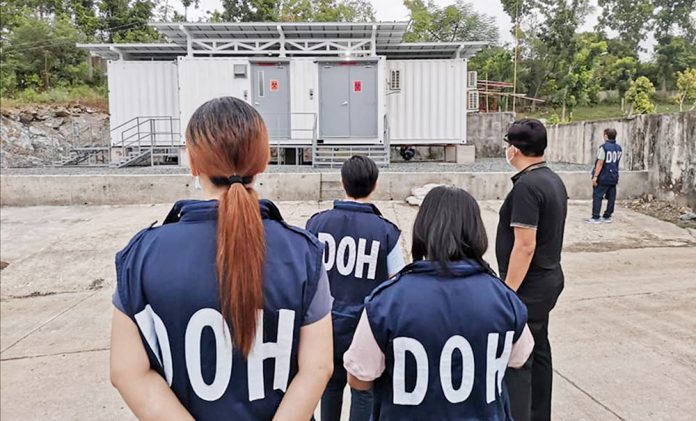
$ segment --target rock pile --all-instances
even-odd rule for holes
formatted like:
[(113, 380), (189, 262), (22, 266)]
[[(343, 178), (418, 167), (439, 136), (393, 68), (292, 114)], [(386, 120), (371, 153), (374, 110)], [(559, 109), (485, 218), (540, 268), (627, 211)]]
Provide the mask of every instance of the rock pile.
[(102, 146), (109, 143), (108, 115), (79, 104), (66, 106), (36, 105), (24, 107), (20, 109), (4, 108), (0, 110), (0, 137), (1, 143), (0, 164), (1, 168), (47, 166), (68, 158), (73, 147)]
[(406, 200), (407, 203), (413, 206), (420, 206), (422, 203), (426, 195), (433, 189), (437, 187), (441, 186), (441, 184), (427, 184), (421, 187), (414, 187), (411, 191), (411, 195)]

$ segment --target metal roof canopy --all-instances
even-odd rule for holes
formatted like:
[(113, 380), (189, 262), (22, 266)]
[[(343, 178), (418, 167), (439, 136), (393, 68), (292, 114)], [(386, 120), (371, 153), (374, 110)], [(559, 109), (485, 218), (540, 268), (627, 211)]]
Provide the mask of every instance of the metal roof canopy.
[(363, 39), (372, 37), (374, 31), (378, 43), (400, 43), (408, 27), (408, 22), (343, 23), (339, 22), (283, 23), (250, 23), (150, 23), (149, 25), (155, 28), (172, 42), (185, 45), (188, 36), (198, 40), (235, 39), (328, 39)]
[(389, 59), (422, 59), (426, 58), (437, 59), (447, 59), (456, 58), (467, 59), (471, 57), (486, 46), (487, 42), (451, 42), (447, 43), (426, 42), (422, 43), (403, 43), (386, 46), (377, 46), (377, 54), (385, 56)]
[(408, 27), (408, 22), (338, 23), (333, 22), (325, 23), (170, 23), (149, 23), (172, 43), (148, 44), (77, 44), (82, 48), (88, 49), (92, 54), (108, 59), (143, 60), (172, 60), (179, 56), (224, 56), (269, 57), (307, 56), (311, 57), (334, 56), (351, 58), (385, 56), (389, 59), (467, 59), (485, 46), (486, 42), (403, 43), (402, 39)]
[(168, 60), (166, 61), (174, 60), (179, 56), (186, 54), (186, 48), (177, 44), (154, 43), (136, 44), (132, 44), (76, 44), (77, 47), (89, 50), (91, 54), (109, 60)]

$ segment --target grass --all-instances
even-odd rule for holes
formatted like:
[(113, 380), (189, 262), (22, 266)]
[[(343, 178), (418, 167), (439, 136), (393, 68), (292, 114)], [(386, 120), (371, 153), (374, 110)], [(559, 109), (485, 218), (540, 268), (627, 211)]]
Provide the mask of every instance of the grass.
[(79, 103), (88, 107), (104, 111), (108, 110), (108, 97), (106, 87), (94, 87), (82, 85), (71, 87), (58, 87), (43, 91), (36, 91), (32, 89), (27, 89), (11, 97), (1, 97), (0, 104), (1, 108), (18, 108), (29, 105), (40, 104), (49, 104), (54, 105)]
[[(618, 104), (601, 104), (594, 106), (587, 106), (577, 107), (573, 110), (572, 117), (572, 121), (579, 121), (596, 120), (621, 117), (627, 115), (621, 109)], [(525, 118), (548, 119), (554, 114), (561, 116), (561, 109), (555, 110), (551, 108), (538, 109), (534, 112), (528, 111), (520, 111), (517, 118)], [(666, 113), (679, 112), (679, 105), (672, 103), (658, 103), (656, 113)]]

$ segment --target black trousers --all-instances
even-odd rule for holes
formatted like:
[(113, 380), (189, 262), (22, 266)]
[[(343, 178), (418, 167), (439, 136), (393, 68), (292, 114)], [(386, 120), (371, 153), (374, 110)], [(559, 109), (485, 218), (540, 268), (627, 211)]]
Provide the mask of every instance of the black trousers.
[(515, 421), (551, 421), (552, 382), (553, 378), (551, 349), (548, 337), (548, 330), (549, 318), (546, 312), (546, 316), (536, 320), (529, 320), (528, 325), (535, 342), (534, 349), (530, 357), (523, 367), (518, 369), (508, 368), (504, 378), (508, 391), (512, 415)]

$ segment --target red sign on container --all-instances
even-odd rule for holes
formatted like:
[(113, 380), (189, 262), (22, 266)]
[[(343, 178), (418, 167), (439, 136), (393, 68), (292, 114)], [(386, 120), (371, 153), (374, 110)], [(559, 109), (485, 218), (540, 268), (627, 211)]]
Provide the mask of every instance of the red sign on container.
[(277, 80), (270, 80), (270, 91), (273, 92), (277, 92), (279, 89), (279, 81)]
[(362, 81), (360, 80), (354, 80), (353, 83), (353, 91), (358, 93), (362, 92)]

